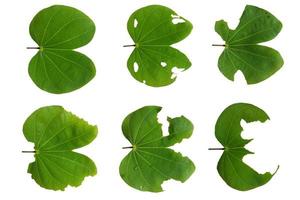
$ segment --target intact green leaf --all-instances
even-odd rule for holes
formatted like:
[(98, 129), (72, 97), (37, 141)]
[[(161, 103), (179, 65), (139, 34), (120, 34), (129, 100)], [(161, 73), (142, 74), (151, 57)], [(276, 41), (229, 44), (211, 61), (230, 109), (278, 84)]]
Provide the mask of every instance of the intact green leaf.
[(193, 163), (189, 158), (185, 157), (169, 148), (171, 146), (182, 141), (182, 140), (191, 136), (193, 131), (193, 124), (188, 119), (183, 116), (174, 118), (168, 118), (169, 126), (169, 136), (163, 136), (162, 131), (162, 124), (158, 123), (157, 115), (161, 108), (156, 106), (146, 106), (135, 111), (128, 115), (124, 120), (122, 126), (122, 130), (124, 135), (133, 146), (124, 148), (133, 148), (122, 161), (119, 168), (120, 175), (125, 182), (132, 187), (142, 191), (161, 192), (162, 190), (161, 184), (168, 179), (172, 179), (184, 182), (193, 174), (195, 167)]
[(218, 119), (215, 128), (215, 135), (218, 140), (224, 147), (224, 151), (218, 163), (217, 167), (219, 174), (228, 185), (233, 188), (239, 190), (244, 191), (256, 188), (265, 184), (271, 179), (276, 172), (272, 174), (269, 172), (263, 173), (265, 174), (260, 174), (243, 162), (243, 157), (248, 154), (252, 154), (253, 153), (244, 148), (245, 145), (249, 143), (252, 139), (245, 139), (241, 137), (241, 133), (243, 129), (240, 124), (240, 121), (243, 119), (248, 123), (256, 121), (264, 122), (269, 119), (268, 115), (264, 111), (257, 107), (253, 105), (244, 103), (238, 103), (230, 106), (224, 110)]
[(176, 79), (176, 73), (175, 69), (178, 71), (183, 71), (187, 69), (191, 66), (191, 63), (187, 57), (180, 51), (170, 46), (182, 40), (188, 36), (192, 29), (192, 25), (189, 21), (178, 15), (172, 10), (166, 7), (159, 5), (152, 5), (136, 10), (130, 17), (127, 24), (128, 31), (135, 44), (133, 45), (124, 45), (127, 46), (136, 46), (129, 58), (127, 64), (127, 66), (132, 76), (138, 81), (150, 86), (157, 87), (165, 86), (173, 83)]
[(81, 119), (69, 112), (65, 111), (63, 107), (59, 106), (47, 106), (39, 109), (32, 113), (25, 122), (23, 128), (24, 135), (28, 141), (34, 143), (34, 151), (35, 161), (29, 164), (28, 173), (32, 174), (32, 178), (43, 188), (54, 190), (62, 190), (69, 185), (78, 187), (86, 176), (92, 176), (96, 175), (97, 171), (95, 164), (91, 159), (84, 155), (77, 153), (72, 150), (85, 146), (92, 142), (97, 137), (97, 127), (90, 125), (85, 121)]
[(284, 62), (279, 52), (269, 47), (258, 45), (258, 43), (269, 41), (276, 37), (281, 30), (282, 26), (281, 22), (269, 12), (258, 7), (247, 5), (240, 19), (240, 22), (235, 30), (230, 30), (226, 22), (222, 20), (216, 22), (215, 26), (215, 30), (222, 38), (226, 42), (225, 49), (219, 58), (218, 65), (219, 69), (224, 75), (224, 76), (233, 81), (235, 73), (239, 70), (243, 73), (248, 84), (256, 84), (270, 77), (281, 68)]
[(80, 53), (73, 50), (89, 43), (93, 38), (95, 31), (95, 25), (89, 17), (77, 9), (71, 7), (60, 5), (54, 5), (40, 11), (33, 19), (30, 25), (30, 34), (32, 38), (38, 45), (37, 49), (39, 49), (38, 53), (30, 60), (28, 72), (31, 78), (38, 87), (48, 92), (57, 94), (71, 92), (87, 84), (96, 74), (96, 69), (91, 59)]

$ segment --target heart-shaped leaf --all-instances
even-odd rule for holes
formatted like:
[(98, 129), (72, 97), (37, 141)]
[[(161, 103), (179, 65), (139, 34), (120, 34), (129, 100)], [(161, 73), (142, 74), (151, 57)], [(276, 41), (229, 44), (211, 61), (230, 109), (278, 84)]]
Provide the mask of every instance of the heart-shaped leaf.
[(168, 179), (172, 179), (184, 182), (193, 174), (195, 167), (193, 163), (189, 158), (185, 157), (169, 148), (171, 146), (182, 141), (182, 140), (191, 136), (193, 131), (193, 125), (188, 119), (183, 116), (174, 118), (168, 118), (169, 126), (169, 136), (163, 136), (161, 128), (162, 124), (158, 123), (157, 115), (161, 108), (156, 106), (146, 106), (135, 111), (128, 115), (124, 120), (122, 126), (122, 130), (125, 137), (129, 140), (132, 145), (131, 147), (124, 147), (133, 149), (130, 152), (122, 161), (119, 168), (120, 174), (123, 180), (132, 187), (142, 191), (160, 192), (162, 191), (161, 184)]
[(218, 119), (215, 128), (215, 135), (218, 140), (223, 146), (224, 151), (218, 163), (217, 167), (219, 174), (228, 185), (233, 188), (239, 190), (244, 191), (256, 188), (265, 184), (270, 180), (277, 171), (271, 175), (270, 171), (263, 174), (260, 174), (243, 162), (243, 157), (248, 154), (252, 154), (253, 153), (244, 148), (245, 145), (249, 143), (252, 139), (244, 139), (240, 136), (243, 129), (240, 124), (242, 119), (248, 123), (256, 121), (264, 122), (269, 119), (268, 115), (264, 111), (257, 107), (253, 105), (244, 103), (238, 103), (230, 106), (224, 110)]
[(187, 70), (191, 65), (191, 63), (187, 57), (180, 51), (169, 46), (180, 41), (187, 37), (190, 33), (192, 29), (192, 25), (190, 22), (178, 15), (172, 10), (166, 7), (158, 5), (152, 5), (136, 10), (130, 17), (127, 24), (128, 31), (135, 44), (133, 45), (124, 45), (127, 46), (134, 46), (135, 48), (129, 58), (127, 64), (129, 70), (132, 76), (138, 81), (150, 86), (157, 87), (169, 85), (175, 81), (177, 72)]
[(65, 93), (73, 91), (85, 85), (95, 76), (96, 72), (95, 67), (91, 59), (80, 53), (73, 50), (89, 43), (92, 39), (95, 32), (95, 26), (92, 20), (82, 12), (74, 8), (60, 5), (54, 5), (40, 11), (33, 19), (30, 25), (30, 34), (32, 38), (38, 45), (37, 49), (39, 49), (38, 53), (32, 58), (29, 64), (29, 74), (34, 83), (41, 89), (51, 93)]
[(71, 113), (66, 111), (61, 106), (49, 106), (40, 108), (30, 115), (28, 119), (24, 122), (23, 131), (24, 135), (28, 141), (34, 143), (35, 161), (29, 164), (28, 173), (32, 174), (32, 178), (43, 188), (55, 190), (62, 190), (69, 185), (78, 187), (86, 176), (94, 176), (97, 172), (96, 166), (92, 160), (86, 156), (72, 151), (73, 150), (87, 145), (93, 141), (97, 135), (97, 127), (90, 125), (84, 120), (79, 118)]
[(256, 84), (270, 77), (281, 68), (284, 62), (279, 52), (269, 47), (258, 45), (258, 43), (269, 41), (276, 37), (279, 32), (281, 31), (282, 25), (280, 21), (270, 13), (258, 7), (247, 5), (240, 19), (240, 22), (235, 30), (230, 30), (226, 22), (222, 20), (216, 22), (215, 26), (215, 30), (227, 44), (218, 46), (225, 46), (225, 48), (219, 59), (218, 64), (219, 69), (224, 75), (224, 76), (233, 81), (235, 73), (239, 70), (243, 73), (248, 84)]

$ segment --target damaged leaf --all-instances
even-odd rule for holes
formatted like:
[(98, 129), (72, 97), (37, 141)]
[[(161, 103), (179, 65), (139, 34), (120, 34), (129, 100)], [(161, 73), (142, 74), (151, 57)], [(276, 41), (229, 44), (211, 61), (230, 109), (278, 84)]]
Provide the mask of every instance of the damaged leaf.
[(215, 25), (215, 30), (222, 38), (225, 42), (225, 45), (214, 45), (217, 46), (224, 46), (225, 48), (220, 57), (218, 63), (219, 70), (223, 73), (224, 76), (233, 81), (235, 73), (239, 70), (243, 73), (248, 84), (256, 84), (270, 77), (282, 67), (284, 62), (279, 52), (267, 46), (259, 45), (259, 43), (266, 42), (276, 37), (282, 29), (282, 24), (278, 19), (266, 10), (253, 6), (247, 5), (241, 17), (238, 25), (234, 31), (230, 29), (224, 20), (217, 21)]
[(87, 145), (95, 139), (97, 135), (97, 127), (90, 125), (84, 120), (65, 110), (60, 106), (47, 106), (37, 110), (28, 117), (23, 126), (23, 131), (24, 135), (28, 141), (34, 143), (34, 151), (29, 151), (34, 153), (35, 161), (29, 164), (28, 171), (37, 184), (44, 188), (54, 190), (64, 190), (68, 185), (76, 187), (80, 185), (86, 176), (92, 176), (96, 175), (97, 171), (95, 164), (91, 159), (84, 155), (73, 151), (75, 149), (77, 149)]
[(154, 87), (159, 87), (169, 85), (174, 82), (178, 71), (183, 71), (187, 69), (191, 66), (191, 63), (185, 54), (170, 46), (182, 40), (188, 36), (192, 30), (192, 25), (189, 21), (178, 15), (172, 10), (166, 7), (158, 5), (152, 5), (136, 10), (130, 17), (127, 24), (127, 28), (130, 35), (134, 42), (134, 45), (124, 45), (127, 46), (134, 46), (134, 49), (127, 62), (127, 66), (132, 76), (138, 81)]
[(188, 138), (192, 135), (193, 129), (193, 124), (188, 119), (183, 116), (174, 118), (168, 118), (169, 126), (169, 135), (163, 137), (162, 130), (162, 124), (158, 123), (157, 115), (161, 108), (156, 106), (146, 106), (135, 111), (128, 115), (124, 120), (122, 126), (123, 135), (128, 139), (132, 146), (127, 148), (132, 149), (122, 161), (119, 168), (120, 175), (125, 182), (132, 187), (142, 191), (159, 192), (163, 191), (161, 186), (164, 181), (171, 179), (183, 182), (187, 180), (193, 173), (195, 169), (193, 162), (187, 157), (185, 157), (169, 148), (177, 143), (180, 143), (183, 139)]
[(241, 133), (243, 129), (240, 124), (241, 120), (244, 120), (248, 123), (256, 121), (264, 122), (269, 119), (268, 115), (264, 111), (257, 107), (253, 105), (244, 103), (238, 103), (230, 106), (224, 110), (218, 119), (215, 128), (215, 135), (218, 140), (223, 146), (224, 151), (218, 163), (217, 168), (219, 174), (226, 183), (231, 187), (237, 190), (245, 191), (250, 190), (263, 185), (267, 183), (273, 176), (277, 171), (277, 170), (272, 174), (268, 172), (261, 174), (257, 172), (249, 166), (243, 162), (243, 157), (248, 154), (253, 154), (245, 148), (245, 145), (249, 143), (253, 139), (245, 139), (241, 137)]

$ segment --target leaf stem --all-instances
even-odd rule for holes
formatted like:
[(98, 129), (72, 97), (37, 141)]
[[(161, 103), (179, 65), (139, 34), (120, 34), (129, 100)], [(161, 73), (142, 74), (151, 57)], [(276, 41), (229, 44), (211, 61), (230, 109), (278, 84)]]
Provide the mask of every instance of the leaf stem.
[(226, 47), (226, 45), (224, 44), (212, 44), (212, 46), (222, 47)]
[(40, 47), (26, 47), (26, 49), (40, 49)]
[(36, 151), (22, 151), (22, 153), (36, 153)]
[(224, 146), (223, 148), (208, 148), (208, 150), (225, 150)]
[(135, 47), (136, 45), (137, 44), (134, 44), (130, 45), (123, 45), (123, 47)]
[(122, 147), (122, 149), (132, 149), (133, 147), (134, 146), (130, 146), (126, 147)]

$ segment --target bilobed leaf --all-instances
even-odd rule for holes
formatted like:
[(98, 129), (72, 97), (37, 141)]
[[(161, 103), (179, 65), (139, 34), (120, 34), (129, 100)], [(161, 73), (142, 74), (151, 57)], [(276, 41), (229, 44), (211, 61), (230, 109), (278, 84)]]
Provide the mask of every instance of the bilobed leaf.
[(175, 69), (183, 71), (187, 69), (191, 66), (191, 63), (187, 57), (180, 51), (170, 46), (182, 40), (188, 36), (192, 29), (192, 24), (187, 20), (178, 15), (172, 10), (166, 7), (158, 5), (152, 5), (136, 10), (130, 17), (128, 21), (127, 28), (130, 35), (134, 42), (135, 47), (127, 62), (127, 66), (132, 76), (138, 81), (154, 87), (159, 87), (168, 85), (174, 82), (176, 78), (176, 73)]
[(43, 107), (32, 113), (24, 123), (23, 130), (24, 135), (28, 141), (34, 143), (35, 154), (35, 161), (29, 164), (28, 173), (32, 174), (32, 178), (43, 188), (54, 190), (62, 190), (69, 185), (78, 187), (86, 176), (94, 176), (97, 172), (96, 166), (92, 160), (86, 156), (71, 150), (73, 150), (87, 145), (93, 141), (97, 135), (97, 127), (90, 125), (84, 120), (79, 118), (73, 114), (64, 110), (64, 108), (60, 106), (49, 106), (47, 107)]
[(256, 84), (270, 77), (281, 68), (284, 62), (279, 52), (269, 47), (257, 44), (268, 41), (276, 37), (281, 30), (282, 26), (281, 22), (277, 18), (267, 11), (254, 6), (247, 5), (241, 17), (238, 25), (235, 30), (230, 30), (226, 22), (222, 20), (216, 22), (215, 26), (215, 30), (222, 38), (226, 42), (224, 50), (219, 59), (218, 64), (219, 69), (228, 79), (233, 80), (235, 73), (239, 70), (243, 73), (248, 84)]
[(260, 174), (243, 162), (243, 157), (248, 154), (253, 154), (245, 148), (245, 145), (249, 143), (252, 139), (245, 139), (241, 137), (241, 133), (243, 129), (240, 124), (241, 120), (244, 120), (248, 123), (256, 121), (264, 122), (269, 119), (268, 115), (264, 111), (257, 107), (253, 105), (244, 103), (238, 103), (230, 106), (224, 110), (218, 119), (215, 128), (215, 135), (218, 140), (224, 147), (224, 151), (218, 163), (217, 167), (219, 174), (228, 185), (233, 188), (239, 190), (244, 191), (256, 188), (265, 184), (271, 179), (276, 172), (272, 175), (269, 171), (263, 174)]
[(120, 174), (123, 180), (132, 187), (142, 191), (161, 192), (162, 190), (161, 184), (168, 179), (172, 179), (184, 182), (193, 174), (195, 167), (193, 163), (189, 158), (185, 157), (169, 148), (171, 146), (182, 141), (182, 140), (191, 136), (193, 131), (193, 125), (188, 119), (183, 116), (174, 118), (168, 118), (169, 126), (169, 136), (163, 136), (162, 131), (162, 124), (158, 123), (157, 115), (161, 108), (156, 106), (146, 106), (135, 111), (127, 116), (124, 120), (122, 126), (122, 130), (124, 135), (132, 145), (132, 149), (122, 161), (119, 168)]
[(73, 50), (89, 43), (93, 38), (95, 31), (95, 26), (92, 20), (87, 15), (76, 9), (71, 7), (60, 5), (55, 5), (39, 11), (33, 19), (30, 25), (30, 34), (32, 38), (38, 45), (39, 51), (30, 61), (28, 71), (31, 78), (36, 85), (43, 90), (52, 93), (65, 93), (73, 91), (85, 85), (94, 77), (96, 72), (95, 67), (91, 59), (84, 55)]

